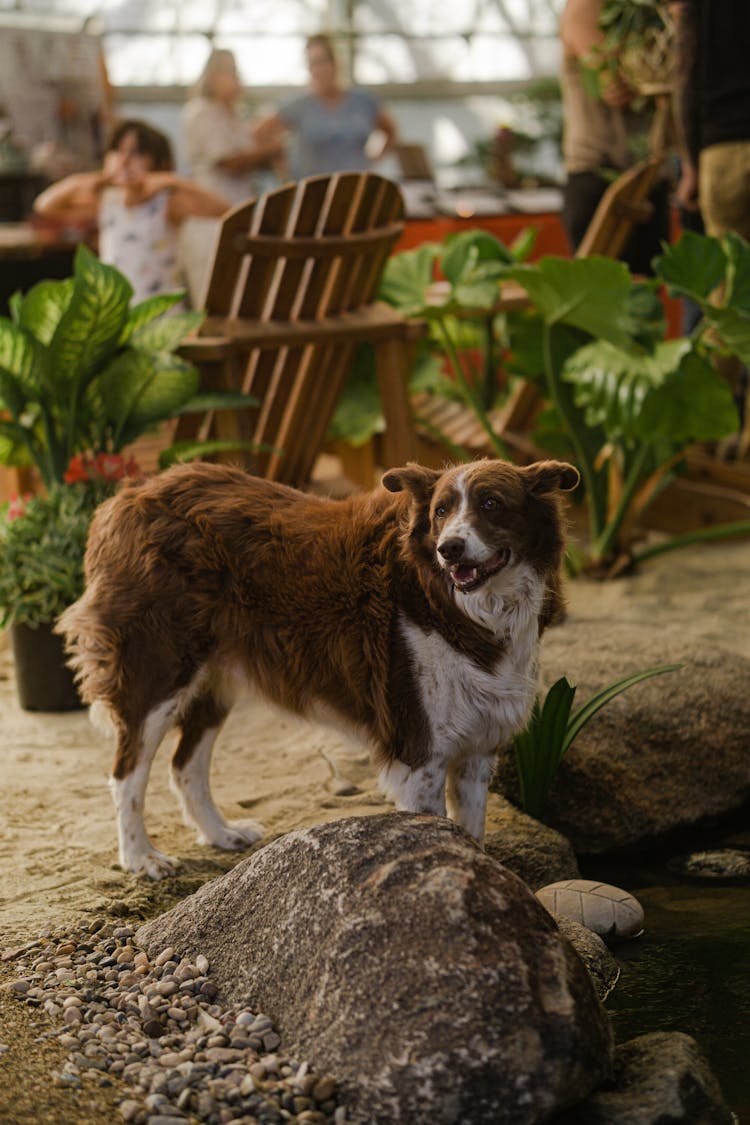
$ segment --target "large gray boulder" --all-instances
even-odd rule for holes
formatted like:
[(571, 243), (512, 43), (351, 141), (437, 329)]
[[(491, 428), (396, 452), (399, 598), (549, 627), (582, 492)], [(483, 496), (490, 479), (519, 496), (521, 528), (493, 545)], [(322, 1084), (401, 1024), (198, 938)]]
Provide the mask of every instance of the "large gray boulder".
[(736, 1120), (724, 1101), (719, 1085), (699, 1047), (693, 1038), (680, 1032), (655, 1032), (634, 1038), (616, 1048), (613, 1080), (607, 1088), (596, 1092), (573, 1109), (555, 1118), (555, 1125), (680, 1125), (732, 1125)]
[[(682, 670), (640, 683), (614, 699), (589, 722), (562, 761), (544, 812), (544, 821), (568, 837), (577, 854), (596, 853), (644, 842), (736, 809), (750, 797), (750, 660), (711, 644), (696, 645), (682, 629), (639, 622), (571, 621), (545, 634), (542, 651), (544, 689), (563, 674), (578, 684), (575, 707), (608, 683), (636, 671), (661, 664), (683, 663)], [(494, 786), (511, 796), (518, 791), (510, 752), (502, 753)]]
[(529, 1125), (584, 1097), (610, 1072), (610, 1027), (581, 960), (524, 883), (481, 851), (449, 820), (399, 813), (335, 821), (283, 836), (139, 931), (136, 940), (153, 955), (169, 945), (185, 956), (207, 955), (223, 1003), (256, 1006), (275, 1019), (286, 1051), (299, 1054), (339, 1080), (348, 1121), (371, 1125), (408, 1122), (412, 1125)]

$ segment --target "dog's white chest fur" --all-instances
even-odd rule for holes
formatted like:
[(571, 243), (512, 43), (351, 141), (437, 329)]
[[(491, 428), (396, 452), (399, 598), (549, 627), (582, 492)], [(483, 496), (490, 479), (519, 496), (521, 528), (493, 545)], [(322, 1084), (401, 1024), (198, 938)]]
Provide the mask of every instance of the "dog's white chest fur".
[(461, 755), (488, 755), (525, 725), (537, 689), (539, 616), (543, 595), (543, 581), (523, 567), (524, 571), (511, 594), (497, 595), (488, 590), (485, 596), (458, 595), (459, 600), (471, 603), (469, 616), (493, 630), (506, 643), (503, 654), (491, 670), (484, 670), (468, 657), (456, 652), (437, 631), (425, 631), (403, 617), (401, 628), (410, 652), (421, 701), (430, 726), (432, 753), (437, 757)]

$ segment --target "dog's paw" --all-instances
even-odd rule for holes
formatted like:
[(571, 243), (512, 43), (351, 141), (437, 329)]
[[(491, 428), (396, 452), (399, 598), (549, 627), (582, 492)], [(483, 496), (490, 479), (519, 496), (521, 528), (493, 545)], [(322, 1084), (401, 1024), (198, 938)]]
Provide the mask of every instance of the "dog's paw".
[(177, 860), (155, 849), (135, 855), (121, 856), (121, 864), (123, 868), (139, 877), (147, 877), (155, 881), (174, 875), (179, 864)]
[(209, 836), (205, 833), (201, 833), (199, 841), (224, 850), (243, 850), (255, 843), (263, 836), (264, 830), (262, 826), (253, 820), (242, 820), (238, 821), (226, 822)]

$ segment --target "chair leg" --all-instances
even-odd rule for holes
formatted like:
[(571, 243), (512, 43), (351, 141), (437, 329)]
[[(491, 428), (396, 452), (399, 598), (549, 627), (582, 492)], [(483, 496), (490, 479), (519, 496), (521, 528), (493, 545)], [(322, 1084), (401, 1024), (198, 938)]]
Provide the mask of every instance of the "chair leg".
[(408, 384), (410, 369), (411, 348), (407, 340), (395, 338), (378, 341), (375, 347), (376, 369), (386, 427), (382, 442), (384, 468), (389, 468), (401, 465), (418, 457), (418, 444), (409, 397)]

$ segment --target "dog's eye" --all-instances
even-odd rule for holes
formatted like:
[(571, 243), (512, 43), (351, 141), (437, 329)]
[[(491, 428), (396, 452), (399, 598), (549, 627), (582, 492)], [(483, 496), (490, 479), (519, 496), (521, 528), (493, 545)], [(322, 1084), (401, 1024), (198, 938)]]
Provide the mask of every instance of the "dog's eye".
[(436, 518), (441, 519), (445, 517), (446, 513), (446, 509), (445, 505), (440, 505), (436, 506), (434, 514)]
[(495, 497), (487, 496), (481, 501), (480, 506), (482, 510), (489, 511), (497, 510), (500, 506), (499, 502)]

